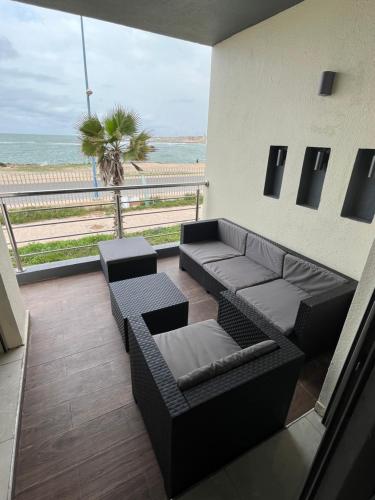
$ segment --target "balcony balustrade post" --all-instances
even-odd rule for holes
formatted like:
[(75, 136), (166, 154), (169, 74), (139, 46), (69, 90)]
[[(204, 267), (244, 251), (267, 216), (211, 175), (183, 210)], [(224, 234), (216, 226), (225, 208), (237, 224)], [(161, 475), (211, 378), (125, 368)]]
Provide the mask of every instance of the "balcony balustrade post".
[(17, 244), (15, 236), (13, 230), (12, 225), (6, 205), (2, 199), (1, 202), (1, 209), (3, 216), (4, 222), (8, 233), (9, 239), (13, 252), (16, 264), (17, 270), (19, 272), (23, 272), (23, 268), (19, 253)]
[(122, 218), (121, 197), (121, 192), (120, 190), (116, 190), (114, 191), (115, 203), (115, 212), (116, 230), (116, 234), (118, 239), (124, 238), (123, 237), (123, 223)]
[(199, 219), (199, 209), (200, 193), (200, 189), (198, 188), (196, 192), (196, 209), (195, 220), (198, 221)]

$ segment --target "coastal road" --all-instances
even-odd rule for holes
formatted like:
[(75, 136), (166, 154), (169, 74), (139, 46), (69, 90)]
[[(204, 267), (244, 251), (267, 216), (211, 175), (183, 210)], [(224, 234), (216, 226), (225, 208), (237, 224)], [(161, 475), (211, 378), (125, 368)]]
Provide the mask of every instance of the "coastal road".
[[(104, 219), (93, 219), (94, 214), (77, 218), (51, 219), (47, 221), (42, 221), (41, 225), (14, 224), (13, 229), (18, 246), (22, 247), (31, 242), (39, 241), (44, 242), (63, 240), (75, 240), (91, 234), (98, 234), (103, 233), (107, 234), (114, 229), (114, 221), (112, 216)], [(156, 210), (146, 210), (134, 211), (124, 214), (123, 221), (123, 226), (125, 234), (129, 234), (148, 229), (174, 226), (178, 224), (182, 221), (190, 221), (195, 219), (195, 206), (183, 206), (177, 211), (176, 209), (171, 211), (169, 208), (159, 208)], [(9, 237), (5, 230), (6, 241), (9, 243)], [(97, 215), (101, 216), (104, 214), (98, 213)]]
[[(129, 201), (149, 196), (158, 197), (163, 197), (193, 193), (195, 191), (194, 187), (168, 188), (159, 188), (147, 189), (148, 184), (182, 183), (185, 182), (200, 182), (204, 180), (204, 175), (184, 174), (186, 175), (173, 174), (171, 175), (155, 175), (126, 178), (125, 185), (145, 184), (145, 189), (126, 191), (123, 192), (125, 198), (130, 200)], [(14, 184), (0, 185), (0, 192), (7, 193), (11, 192), (32, 191), (49, 190), (70, 189), (85, 188), (92, 187), (92, 183), (88, 181), (66, 181), (64, 182), (50, 182), (42, 183)], [(55, 201), (58, 205), (62, 202), (83, 202), (92, 201), (94, 194), (80, 194), (58, 195), (44, 195), (33, 197), (31, 202), (35, 205), (44, 205)], [(7, 205), (11, 207), (29, 203), (32, 198), (19, 196), (15, 198), (7, 199)], [(100, 193), (99, 197), (104, 200), (111, 196), (109, 193)]]

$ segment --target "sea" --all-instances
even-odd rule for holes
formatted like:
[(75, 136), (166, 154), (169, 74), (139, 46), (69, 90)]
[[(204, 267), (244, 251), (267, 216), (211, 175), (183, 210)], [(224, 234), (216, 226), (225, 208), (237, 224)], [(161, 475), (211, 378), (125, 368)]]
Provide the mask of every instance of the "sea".
[[(88, 163), (88, 158), (81, 154), (79, 141), (76, 136), (62, 135), (16, 134), (0, 134), (0, 163), (23, 164), (53, 165), (66, 164), (77, 164)], [(153, 142), (149, 142), (155, 146), (156, 150), (149, 155), (148, 161), (152, 162), (169, 163), (186, 163), (205, 162), (206, 158), (206, 145), (199, 143)]]

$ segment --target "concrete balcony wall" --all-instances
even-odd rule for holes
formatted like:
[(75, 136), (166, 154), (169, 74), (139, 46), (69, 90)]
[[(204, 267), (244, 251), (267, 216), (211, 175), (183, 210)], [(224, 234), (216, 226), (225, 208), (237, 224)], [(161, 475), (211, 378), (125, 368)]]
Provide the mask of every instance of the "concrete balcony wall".
[[(371, 0), (306, 0), (298, 5), (228, 39), (213, 47), (208, 139), (208, 177), (210, 185), (205, 211), (207, 217), (225, 216), (267, 237), (355, 278), (360, 278), (375, 232), (375, 225), (343, 218), (340, 215), (358, 148), (375, 148), (374, 122), (375, 116), (375, 101), (373, 94), (375, 75), (374, 55), (375, 33), (373, 22), (375, 15), (375, 2)], [(305, 150), (307, 146), (332, 148), (320, 203), (318, 210), (296, 205), (296, 201)], [(263, 194), (270, 145), (286, 145), (288, 150), (280, 198), (276, 200)], [(326, 70), (338, 72), (332, 96), (324, 97), (318, 95), (321, 73)]]
[(5, 347), (9, 349), (5, 354), (0, 347), (0, 500), (10, 500), (12, 496), (12, 483), (14, 471), (14, 464), (20, 408), (24, 375), (26, 347), (21, 345), (27, 343), (27, 337), (28, 315), (23, 302), (15, 274), (11, 264), (7, 247), (2, 230), (0, 228), (0, 336)]
[(333, 357), (316, 406), (317, 413), (323, 415), (327, 407), (347, 358), (349, 354), (354, 340), (358, 333), (375, 288), (375, 243), (374, 241), (364, 269), (362, 278), (359, 283), (350, 308), (336, 349)]
[(2, 229), (0, 232), (0, 335), (6, 347), (11, 348), (17, 347), (23, 343), (23, 339), (26, 333), (27, 323), (27, 314), (20, 292), (15, 273), (10, 260), (8, 250)]

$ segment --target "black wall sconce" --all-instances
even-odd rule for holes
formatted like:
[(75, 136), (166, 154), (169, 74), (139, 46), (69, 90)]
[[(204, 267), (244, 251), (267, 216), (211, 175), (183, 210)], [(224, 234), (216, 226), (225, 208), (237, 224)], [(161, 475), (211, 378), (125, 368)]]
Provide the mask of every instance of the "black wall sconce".
[(370, 167), (368, 173), (368, 178), (371, 179), (373, 178), (373, 176), (375, 169), (375, 154), (374, 154), (371, 161)]
[(319, 149), (317, 152), (314, 165), (314, 171), (327, 169), (327, 167), (329, 152), (326, 151), (326, 149)]
[(307, 147), (305, 154), (297, 197), (296, 204), (313, 209), (318, 209), (320, 202), (324, 181), (330, 154), (330, 148), (320, 147)]
[(277, 152), (276, 167), (280, 167), (284, 166), (286, 155), (287, 149), (286, 151), (285, 147), (280, 147)]
[(319, 91), (319, 95), (322, 96), (327, 96), (332, 95), (332, 91), (335, 79), (336, 73), (337, 72), (328, 71), (324, 71), (322, 74)]

